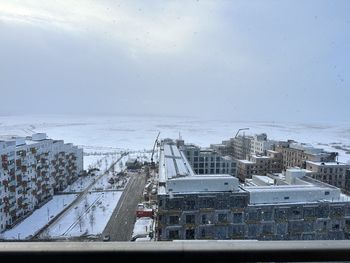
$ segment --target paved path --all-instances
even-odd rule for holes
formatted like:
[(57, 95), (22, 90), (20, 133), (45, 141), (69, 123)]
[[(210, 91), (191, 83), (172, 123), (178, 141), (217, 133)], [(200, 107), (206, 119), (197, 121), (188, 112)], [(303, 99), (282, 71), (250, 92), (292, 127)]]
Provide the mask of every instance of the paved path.
[(57, 215), (46, 225), (33, 236), (32, 239), (40, 239), (41, 234), (45, 232), (48, 227), (53, 225), (57, 223), (63, 217), (67, 214), (69, 210), (81, 201), (88, 193), (95, 184), (104, 176), (108, 175), (108, 174), (119, 161), (125, 156), (129, 154), (130, 153), (123, 153), (118, 159), (118, 160), (113, 163), (106, 172), (100, 174), (84, 191), (79, 194), (75, 200), (62, 211)]
[(136, 173), (132, 173), (128, 184), (120, 198), (119, 202), (103, 232), (102, 236), (109, 235), (111, 241), (130, 241), (134, 225), (136, 218), (136, 211), (137, 205), (141, 200), (145, 183), (146, 178), (145, 173), (141, 172), (140, 174)]

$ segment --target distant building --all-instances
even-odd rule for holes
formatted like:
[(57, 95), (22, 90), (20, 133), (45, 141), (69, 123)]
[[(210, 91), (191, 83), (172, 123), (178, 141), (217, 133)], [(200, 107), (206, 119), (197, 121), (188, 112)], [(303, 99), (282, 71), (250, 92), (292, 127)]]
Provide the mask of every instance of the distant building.
[(253, 136), (240, 135), (236, 137), (225, 140), (220, 144), (210, 144), (210, 148), (215, 150), (219, 152), (224, 155), (229, 155), (237, 159), (241, 160), (245, 160), (249, 159), (250, 155), (266, 155), (267, 150), (273, 150), (278, 142), (273, 140), (268, 140), (265, 132), (261, 134), (257, 134)]
[(347, 177), (346, 173), (349, 168), (350, 170), (350, 164), (348, 164), (337, 162), (316, 162), (306, 161), (306, 169), (312, 172), (309, 175), (316, 179), (346, 190), (350, 188), (347, 182)]
[(74, 181), (80, 175), (83, 170), (83, 150), (71, 144), (66, 144), (61, 140), (57, 140), (47, 139), (46, 134), (38, 133), (28, 137), (0, 137), (0, 155), (1, 159), (0, 170), (0, 232), (12, 226), (33, 210), (40, 206), (52, 197), (55, 191), (61, 191)]
[(253, 139), (253, 137), (251, 136), (240, 135), (232, 139), (233, 143), (233, 157), (237, 159), (246, 159), (249, 157), (251, 150), (251, 142)]
[(350, 170), (349, 168), (346, 172), (345, 177), (345, 189), (347, 193), (350, 193)]
[(250, 154), (253, 155), (265, 155), (267, 154), (267, 150), (273, 150), (275, 145), (277, 144), (277, 141), (269, 140), (267, 138), (267, 134), (265, 133), (260, 134), (254, 135), (254, 136), (250, 143), (251, 145)]
[(281, 152), (283, 156), (283, 163), (284, 169), (295, 167), (306, 168), (306, 161), (319, 162), (336, 162), (337, 152), (327, 152), (322, 149), (313, 147), (313, 146), (308, 144), (296, 143), (293, 141), (288, 142), (281, 143), (276, 147), (276, 151)]
[(236, 161), (232, 157), (228, 156), (224, 156), (217, 151), (210, 149), (204, 149), (192, 144), (184, 144), (180, 149), (182, 150), (193, 169), (195, 174), (228, 174), (236, 176)]
[(265, 175), (273, 173), (278, 173), (282, 172), (283, 167), (282, 158), (282, 154), (278, 152), (270, 150), (266, 150), (267, 156), (256, 155), (252, 155), (246, 160), (237, 160), (237, 176), (241, 181), (245, 181), (245, 179), (252, 178), (252, 175)]
[(174, 145), (162, 143), (160, 152), (157, 227), (157, 240), (189, 239), (246, 239), (269, 240), (280, 240), (349, 239), (350, 229), (350, 204), (349, 197), (342, 194), (339, 188), (318, 181), (306, 176), (307, 171), (299, 169), (289, 169), (285, 173), (268, 176), (260, 176), (256, 175), (246, 181), (246, 185), (240, 185), (238, 179), (229, 175), (219, 174), (196, 175), (188, 163), (183, 153)]

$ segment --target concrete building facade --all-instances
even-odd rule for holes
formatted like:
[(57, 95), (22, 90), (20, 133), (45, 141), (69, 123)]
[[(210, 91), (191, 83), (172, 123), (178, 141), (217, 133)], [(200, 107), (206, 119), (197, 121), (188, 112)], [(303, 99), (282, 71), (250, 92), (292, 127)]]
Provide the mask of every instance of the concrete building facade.
[(246, 159), (250, 156), (251, 150), (251, 142), (253, 139), (253, 137), (251, 136), (240, 135), (234, 138), (233, 139), (233, 157), (240, 160), (245, 159)]
[(335, 162), (337, 154), (336, 152), (327, 152), (322, 149), (313, 147), (313, 146), (307, 144), (295, 143), (293, 140), (288, 142), (281, 143), (276, 147), (276, 151), (282, 153), (283, 157), (283, 168), (285, 169), (295, 167), (306, 168), (306, 161), (319, 162)]
[(316, 179), (327, 183), (343, 189), (347, 190), (348, 185), (347, 184), (347, 178), (346, 173), (349, 168), (350, 170), (350, 164), (348, 164), (337, 162), (316, 162), (306, 161), (306, 169), (310, 171), (310, 176)]
[(283, 167), (283, 163), (282, 154), (278, 152), (270, 150), (266, 151), (267, 156), (256, 155), (252, 155), (246, 160), (237, 160), (237, 177), (243, 182), (247, 179), (252, 178), (252, 175), (258, 174), (261, 175), (266, 175), (269, 173), (278, 173), (282, 172)]
[(250, 154), (253, 155), (265, 155), (267, 154), (267, 150), (273, 150), (275, 145), (277, 144), (277, 142), (272, 140), (268, 140), (267, 135), (266, 133), (264, 133), (255, 135), (254, 136), (250, 143), (251, 145)]
[(61, 140), (55, 140), (47, 139), (45, 134), (34, 134), (30, 137), (8, 137), (0, 138), (0, 154), (1, 158), (0, 175), (0, 230), (1, 232), (12, 226), (51, 198), (55, 191), (61, 191), (74, 181), (83, 170), (83, 150), (71, 144), (66, 144)]
[(182, 150), (193, 169), (195, 174), (228, 174), (236, 176), (236, 161), (232, 157), (228, 156), (224, 156), (217, 151), (210, 149), (204, 149), (192, 144), (184, 144), (180, 149)]

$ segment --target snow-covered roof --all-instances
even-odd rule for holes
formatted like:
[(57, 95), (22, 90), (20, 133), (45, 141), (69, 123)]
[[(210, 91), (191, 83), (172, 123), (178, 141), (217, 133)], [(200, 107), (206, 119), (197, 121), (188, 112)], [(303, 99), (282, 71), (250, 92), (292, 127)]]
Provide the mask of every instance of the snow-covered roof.
[(159, 178), (160, 182), (165, 182), (167, 179), (179, 177), (190, 176), (194, 175), (192, 168), (191, 168), (187, 159), (183, 153), (179, 151), (179, 149), (174, 145), (165, 144), (164, 149), (161, 153), (160, 164)]
[(132, 232), (132, 237), (135, 237), (139, 235), (146, 235), (150, 233), (153, 229), (152, 230), (153, 223), (153, 219), (146, 217), (142, 217), (138, 219), (137, 219), (134, 225), (133, 234)]
[[(254, 175), (252, 180), (250, 180), (248, 186), (243, 186), (243, 189), (250, 193), (250, 203), (253, 204), (280, 203), (313, 202), (325, 200), (330, 201), (341, 201), (340, 196), (341, 192), (339, 188), (329, 185), (306, 176), (306, 170), (302, 169), (287, 169), (285, 177), (277, 176), (258, 176)], [(282, 180), (284, 184), (279, 184), (274, 178), (278, 180)]]
[(254, 164), (256, 163), (248, 160), (237, 160), (240, 162), (246, 164)]
[(252, 155), (252, 158), (259, 159), (259, 158), (262, 159), (270, 159), (270, 157), (266, 156), (256, 155)]
[(350, 168), (350, 164), (348, 164), (340, 162), (320, 162), (306, 161), (307, 163), (320, 166), (320, 165), (325, 166), (349, 166)]

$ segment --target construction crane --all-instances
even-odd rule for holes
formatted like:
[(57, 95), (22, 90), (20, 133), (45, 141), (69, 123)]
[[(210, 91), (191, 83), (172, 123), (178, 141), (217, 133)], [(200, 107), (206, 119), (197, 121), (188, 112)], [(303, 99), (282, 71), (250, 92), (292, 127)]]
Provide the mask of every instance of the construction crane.
[(235, 136), (235, 139), (237, 137), (239, 132), (243, 130), (249, 130), (249, 128), (242, 128), (238, 130)]
[(152, 152), (151, 159), (151, 166), (152, 168), (156, 165), (155, 164), (153, 160), (153, 159), (155, 148), (156, 145), (160, 134), (160, 132), (158, 132), (158, 134), (155, 140)]

